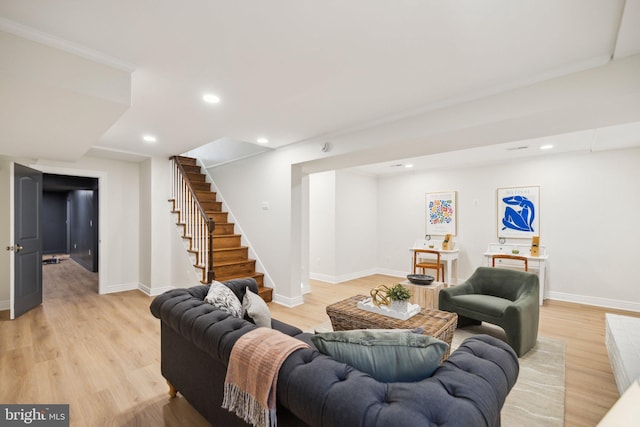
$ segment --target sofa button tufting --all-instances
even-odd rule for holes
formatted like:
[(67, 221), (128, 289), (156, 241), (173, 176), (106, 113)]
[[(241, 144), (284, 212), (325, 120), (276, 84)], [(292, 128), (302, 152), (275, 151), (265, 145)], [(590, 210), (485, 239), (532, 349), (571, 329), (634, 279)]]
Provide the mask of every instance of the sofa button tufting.
[[(283, 404), (283, 419), (292, 420), (293, 424), (318, 425), (325, 420), (327, 425), (374, 425), (443, 425), (448, 424), (477, 425), (477, 411), (486, 419), (498, 419), (502, 403), (517, 378), (518, 365), (511, 353), (505, 354), (495, 350), (495, 346), (508, 349), (502, 342), (491, 343), (487, 338), (476, 338), (452, 354), (445, 367), (436, 371), (432, 377), (415, 383), (379, 383), (359, 370), (320, 353), (313, 347), (297, 351), (288, 358), (280, 374), (277, 390), (278, 402)], [(227, 364), (233, 343), (244, 333), (254, 330), (255, 326), (242, 319), (238, 319), (201, 301), (202, 307), (192, 306), (193, 301), (185, 301), (169, 309), (169, 303), (161, 311), (157, 303), (153, 306), (154, 312), (162, 316), (160, 320), (171, 327), (161, 327), (162, 373), (170, 382), (179, 383), (188, 376), (190, 383), (184, 393), (197, 395), (218, 393), (223, 386)], [(207, 408), (206, 418), (213, 424), (219, 424), (221, 416), (228, 416), (228, 411), (216, 402)], [(205, 363), (185, 367), (181, 360), (200, 360), (203, 350), (206, 357)], [(206, 380), (213, 369), (217, 381)], [(318, 402), (313, 410), (309, 410), (314, 399)], [(468, 405), (475, 405), (474, 411), (467, 411)], [(487, 381), (475, 381), (479, 377)], [(351, 397), (360, 394), (358, 400)], [(443, 403), (431, 406), (431, 402)]]

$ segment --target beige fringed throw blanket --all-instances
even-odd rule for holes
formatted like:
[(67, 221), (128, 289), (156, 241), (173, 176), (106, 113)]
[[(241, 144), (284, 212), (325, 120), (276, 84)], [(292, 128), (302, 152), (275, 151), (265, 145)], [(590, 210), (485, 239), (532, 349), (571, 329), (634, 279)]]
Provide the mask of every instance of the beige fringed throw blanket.
[(236, 414), (246, 422), (258, 427), (273, 427), (277, 426), (276, 413), (276, 387), (278, 375), (281, 365), (292, 352), (298, 349), (308, 347), (306, 343), (272, 329), (260, 327), (242, 336), (235, 344), (231, 353), (224, 386), (224, 397), (222, 407)]

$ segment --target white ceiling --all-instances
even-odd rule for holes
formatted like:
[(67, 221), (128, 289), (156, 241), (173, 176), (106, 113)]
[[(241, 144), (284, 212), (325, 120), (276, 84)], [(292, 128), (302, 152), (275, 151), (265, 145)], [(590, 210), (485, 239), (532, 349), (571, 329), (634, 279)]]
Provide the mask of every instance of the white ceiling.
[[(0, 126), (13, 125), (10, 139), (0, 136), (0, 154), (23, 155), (26, 141), (32, 157), (52, 158), (51, 146), (61, 147), (60, 159), (74, 160), (88, 153), (118, 157), (180, 154), (212, 142), (220, 154), (217, 164), (251, 152), (270, 149), (404, 117), (430, 109), (606, 64), (612, 60), (640, 53), (640, 0), (500, 0), (443, 2), (439, 0), (330, 0), (326, 1), (298, 0), (242, 1), (205, 0), (171, 1), (132, 0), (88, 1), (48, 0), (1, 0), (0, 5), (0, 31), (76, 55), (105, 67), (104, 74), (130, 73), (130, 102), (113, 101), (104, 90), (110, 83), (91, 82), (102, 90), (63, 84), (59, 76), (50, 76), (50, 93), (58, 102), (28, 109), (38, 99), (31, 93), (26, 104), (22, 94), (33, 91), (28, 79), (19, 80), (19, 69), (8, 69), (15, 53), (10, 49), (1, 50), (0, 94), (4, 108), (0, 110)], [(70, 111), (66, 125), (43, 120), (47, 111), (65, 111), (69, 99), (83, 98)], [(201, 97), (206, 91), (219, 95), (222, 101), (215, 105), (203, 104)], [(147, 144), (141, 140), (144, 133), (157, 136), (157, 143)], [(37, 84), (46, 88), (47, 73), (40, 74)], [(258, 136), (270, 139), (266, 147), (255, 144)], [(111, 121), (109, 126), (95, 120), (99, 114)], [(74, 81), (83, 83), (87, 74), (78, 74)], [(28, 123), (38, 123), (36, 133)], [(41, 67), (49, 72), (51, 61)]]
[(417, 170), (429, 170), (487, 164), (501, 163), (505, 161), (545, 155), (553, 155), (570, 152), (591, 152), (622, 149), (640, 146), (640, 121), (627, 124), (567, 133), (545, 137), (479, 147), (404, 159), (396, 159), (392, 161), (371, 164), (353, 168), (353, 169), (367, 174), (380, 176), (404, 173), (410, 173)]

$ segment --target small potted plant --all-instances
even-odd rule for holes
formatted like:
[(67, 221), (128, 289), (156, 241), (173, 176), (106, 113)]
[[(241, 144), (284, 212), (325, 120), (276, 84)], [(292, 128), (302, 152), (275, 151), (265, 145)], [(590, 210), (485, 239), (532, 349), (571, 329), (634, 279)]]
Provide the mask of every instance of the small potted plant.
[(408, 301), (411, 296), (410, 290), (398, 283), (389, 288), (386, 293), (387, 297), (391, 300), (390, 308), (395, 311), (400, 312), (407, 312), (408, 305)]

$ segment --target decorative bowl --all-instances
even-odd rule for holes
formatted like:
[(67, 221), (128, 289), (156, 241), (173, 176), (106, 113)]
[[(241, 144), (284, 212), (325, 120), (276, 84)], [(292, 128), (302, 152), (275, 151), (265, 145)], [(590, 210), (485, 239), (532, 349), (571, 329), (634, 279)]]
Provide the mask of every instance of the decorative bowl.
[(435, 279), (433, 276), (421, 274), (411, 274), (406, 276), (409, 281), (413, 284), (420, 285), (431, 285), (432, 283)]

